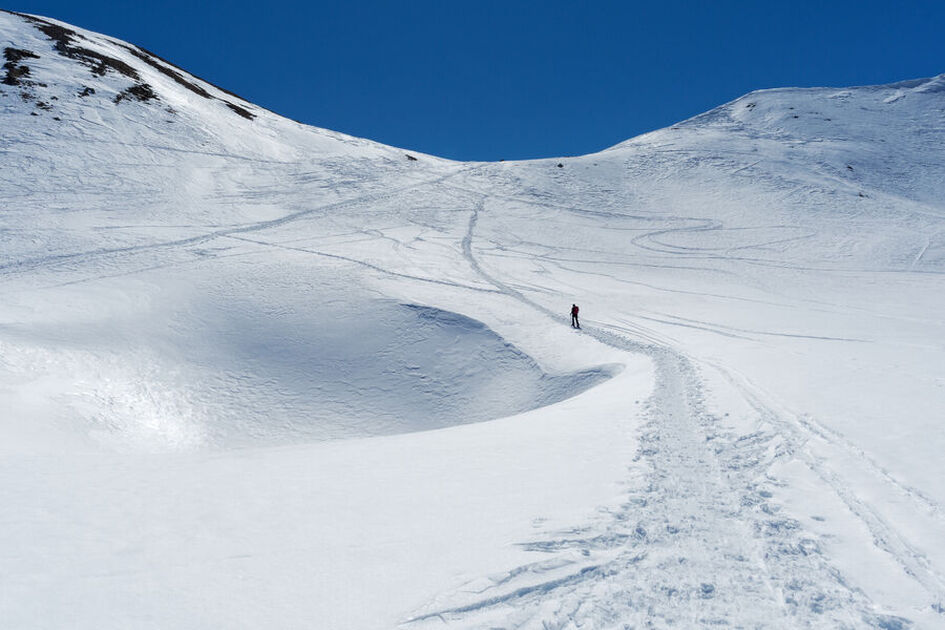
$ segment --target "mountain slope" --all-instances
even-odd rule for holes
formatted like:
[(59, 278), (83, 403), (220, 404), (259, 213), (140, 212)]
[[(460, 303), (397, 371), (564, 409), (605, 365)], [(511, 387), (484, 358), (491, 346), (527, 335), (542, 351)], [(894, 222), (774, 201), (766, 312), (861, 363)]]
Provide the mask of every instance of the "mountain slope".
[[(700, 116), (587, 156), (522, 162), (454, 163), (294, 123), (239, 99), (132, 45), (51, 20), (0, 12), (0, 44), (5, 56), (0, 147), (0, 408), (0, 499), (4, 505), (0, 616), (16, 626), (329, 627), (616, 627), (620, 624), (873, 627), (945, 626), (945, 495), (941, 429), (945, 250), (944, 76), (886, 86), (768, 90), (752, 93)], [(573, 301), (581, 306), (583, 332), (570, 330), (566, 315)]]

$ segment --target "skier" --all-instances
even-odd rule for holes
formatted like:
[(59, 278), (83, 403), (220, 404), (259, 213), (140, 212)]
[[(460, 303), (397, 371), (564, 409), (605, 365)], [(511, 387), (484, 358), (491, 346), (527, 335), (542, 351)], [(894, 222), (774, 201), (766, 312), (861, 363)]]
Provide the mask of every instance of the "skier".
[(571, 324), (573, 328), (580, 328), (580, 326), (578, 318), (579, 308), (576, 304), (572, 304), (571, 313)]

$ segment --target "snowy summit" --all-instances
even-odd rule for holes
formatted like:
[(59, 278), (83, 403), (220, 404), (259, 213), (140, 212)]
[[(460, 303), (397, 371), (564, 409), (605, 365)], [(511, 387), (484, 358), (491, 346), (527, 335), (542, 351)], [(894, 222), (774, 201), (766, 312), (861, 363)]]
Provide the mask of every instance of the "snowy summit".
[[(458, 163), (295, 123), (212, 85), (136, 46), (47, 18), (0, 11), (0, 283), (0, 560), (0, 626), (12, 628), (328, 628), (945, 627), (945, 281), (945, 75), (882, 86), (760, 90), (686, 121), (587, 156), (495, 163)], [(570, 327), (572, 303), (579, 306), (581, 329)]]

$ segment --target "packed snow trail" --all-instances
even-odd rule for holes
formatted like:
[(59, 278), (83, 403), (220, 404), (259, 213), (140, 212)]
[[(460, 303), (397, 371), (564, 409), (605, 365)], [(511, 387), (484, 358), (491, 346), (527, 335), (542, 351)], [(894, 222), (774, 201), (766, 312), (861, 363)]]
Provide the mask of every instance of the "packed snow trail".
[(624, 504), (617, 512), (600, 515), (594, 524), (563, 532), (557, 537), (524, 543), (527, 549), (548, 554), (549, 558), (485, 579), (437, 601), (408, 624), (435, 627), (445, 622), (473, 628), (578, 628), (696, 626), (800, 627), (804, 626), (905, 628), (907, 620), (878, 613), (865, 594), (848, 584), (796, 520), (782, 513), (776, 499), (778, 482), (764, 474), (773, 459), (783, 454), (784, 443), (774, 434), (763, 432), (737, 437), (719, 432), (716, 420), (702, 409), (698, 381), (689, 362), (669, 350), (651, 351), (659, 367), (658, 388), (646, 406), (650, 420), (644, 428), (635, 467), (647, 471), (636, 478)]
[[(577, 628), (697, 626), (809, 627), (814, 626), (903, 628), (912, 624), (905, 618), (885, 614), (860, 590), (850, 584), (822, 553), (817, 540), (776, 501), (779, 481), (768, 473), (775, 459), (795, 456), (802, 445), (755, 400), (759, 430), (743, 436), (725, 430), (704, 405), (701, 380), (690, 359), (660, 342), (641, 343), (610, 331), (587, 325), (581, 331), (612, 347), (649, 356), (657, 366), (657, 386), (645, 406), (648, 420), (641, 433), (639, 450), (631, 469), (630, 492), (620, 509), (600, 515), (592, 524), (560, 532), (555, 536), (521, 544), (527, 550), (548, 554), (549, 558), (491, 576), (440, 597), (404, 624), (408, 627), (452, 625), (468, 628)], [(482, 194), (471, 214), (461, 250), (473, 269), (498, 290), (558, 321), (556, 314), (482, 269), (473, 252), (474, 231), (488, 195)]]
[[(935, 602), (945, 602), (945, 577), (933, 566), (922, 552), (916, 549), (875, 509), (865, 500), (859, 497), (833, 469), (828, 459), (813, 453), (803, 445), (815, 438), (826, 442), (835, 449), (850, 449), (849, 445), (838, 443), (838, 437), (820, 427), (812, 419), (798, 419), (763, 402), (763, 398), (745, 377), (716, 365), (729, 382), (739, 389), (745, 400), (754, 408), (762, 422), (778, 432), (787, 443), (793, 456), (801, 460), (839, 498), (870, 533), (875, 546), (885, 552), (901, 567), (902, 571), (921, 586)], [(916, 505), (918, 509), (925, 511), (941, 526), (945, 526), (940, 509), (919, 491), (905, 486), (881, 470), (868, 458), (864, 458), (853, 449), (871, 471)]]

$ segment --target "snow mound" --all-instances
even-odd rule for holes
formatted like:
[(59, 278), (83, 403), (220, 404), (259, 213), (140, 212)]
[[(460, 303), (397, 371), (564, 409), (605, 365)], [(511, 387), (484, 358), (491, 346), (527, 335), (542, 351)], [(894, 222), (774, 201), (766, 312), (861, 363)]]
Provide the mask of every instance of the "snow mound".
[(4, 350), (8, 370), (46, 381), (39, 395), (59, 400), (60, 426), (120, 450), (166, 451), (270, 445), (413, 432), (509, 416), (564, 400), (610, 377), (616, 369), (603, 366), (566, 374), (548, 374), (536, 361), (481, 322), (453, 312), (373, 295), (325, 280), (314, 290), (300, 292), (296, 280), (268, 279), (266, 291), (245, 291), (232, 278), (182, 291), (179, 286), (164, 289), (158, 298), (131, 305), (115, 305), (126, 296), (101, 289), (76, 298), (69, 312), (88, 312), (88, 319), (58, 320), (54, 317), (8, 328)]
[(194, 327), (173, 339), (177, 347), (190, 348), (182, 362), (202, 375), (221, 374), (215, 386), (191, 388), (191, 395), (207, 412), (200, 422), (208, 442), (224, 446), (317, 440), (413, 432), (508, 416), (563, 400), (607, 378), (611, 371), (605, 367), (561, 375), (546, 374), (533, 359), (477, 320), (436, 308), (381, 299), (354, 299), (350, 296), (309, 306), (305, 311), (289, 308), (282, 302), (275, 308), (247, 304), (216, 310), (210, 328)]

